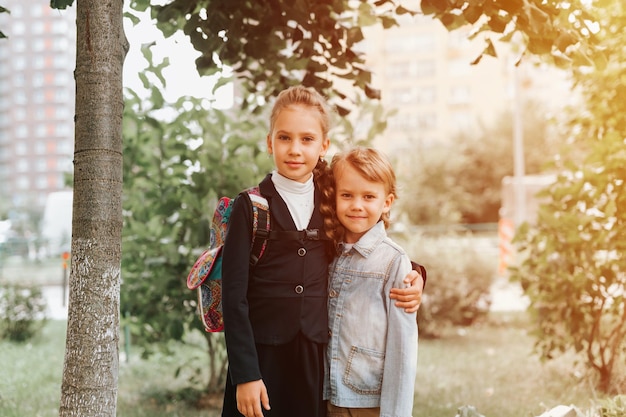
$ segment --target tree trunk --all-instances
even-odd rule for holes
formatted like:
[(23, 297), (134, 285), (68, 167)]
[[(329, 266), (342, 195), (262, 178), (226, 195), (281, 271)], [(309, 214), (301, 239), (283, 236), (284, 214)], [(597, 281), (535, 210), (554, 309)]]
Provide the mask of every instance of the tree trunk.
[(122, 217), (122, 126), (123, 104), (122, 77), (123, 63), (128, 46), (123, 30), (123, 0), (77, 0), (77, 14), (76, 101), (74, 167), (74, 189), (68, 322), (59, 416), (116, 416), (119, 359), (119, 307)]

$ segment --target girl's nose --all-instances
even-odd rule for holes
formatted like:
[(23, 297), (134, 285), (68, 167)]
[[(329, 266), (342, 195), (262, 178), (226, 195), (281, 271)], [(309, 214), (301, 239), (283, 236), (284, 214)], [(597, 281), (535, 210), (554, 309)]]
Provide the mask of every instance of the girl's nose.
[(290, 154), (299, 155), (301, 152), (301, 148), (299, 143), (297, 140), (293, 140), (295, 141), (292, 141), (289, 150)]

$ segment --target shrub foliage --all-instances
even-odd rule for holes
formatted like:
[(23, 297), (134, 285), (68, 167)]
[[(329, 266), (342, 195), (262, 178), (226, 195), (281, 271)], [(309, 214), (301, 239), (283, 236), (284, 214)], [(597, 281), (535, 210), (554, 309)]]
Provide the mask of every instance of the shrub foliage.
[(33, 286), (7, 285), (0, 288), (0, 334), (2, 337), (12, 341), (21, 342), (27, 341), (31, 338), (42, 328), (45, 323), (45, 313), (47, 308), (47, 304), (40, 287)]

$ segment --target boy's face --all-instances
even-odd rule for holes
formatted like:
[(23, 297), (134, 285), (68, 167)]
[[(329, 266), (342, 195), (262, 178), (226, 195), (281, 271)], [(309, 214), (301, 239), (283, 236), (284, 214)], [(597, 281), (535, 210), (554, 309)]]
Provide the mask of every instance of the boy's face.
[(267, 137), (268, 151), (273, 157), (276, 168), (281, 175), (298, 182), (306, 182), (309, 178), (319, 159), (325, 155), (329, 145), (329, 139), (324, 136), (320, 119), (316, 110), (302, 105), (295, 105), (283, 109), (277, 116), (273, 130)]
[(346, 228), (344, 239), (345, 243), (354, 243), (379, 221), (383, 213), (389, 212), (394, 198), (393, 194), (387, 192), (383, 183), (369, 181), (359, 174), (351, 165), (346, 163), (334, 170), (336, 186), (336, 210), (339, 222)]

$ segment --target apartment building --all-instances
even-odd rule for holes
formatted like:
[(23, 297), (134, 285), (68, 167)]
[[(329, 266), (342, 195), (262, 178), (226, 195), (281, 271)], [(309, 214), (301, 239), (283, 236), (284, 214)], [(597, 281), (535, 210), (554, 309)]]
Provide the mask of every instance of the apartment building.
[(64, 175), (72, 172), (74, 97), (75, 90), (73, 72), (75, 65), (75, 8), (71, 7), (66, 10), (51, 10), (48, 0), (3, 0), (2, 5), (11, 11), (0, 15), (0, 26), (9, 39), (0, 39), (0, 198), (3, 208), (39, 210), (43, 208), (48, 193), (64, 189)]
[(539, 101), (549, 109), (556, 109), (569, 101), (569, 83), (564, 73), (546, 65), (538, 65), (531, 59), (523, 60), (520, 66), (514, 66), (519, 56), (512, 52), (507, 44), (497, 46), (498, 58), (484, 56), (477, 65), (471, 65), (486, 45), (484, 38), (469, 39), (471, 27), (461, 28), (450, 32), (438, 21), (429, 16), (418, 15), (411, 17), (403, 17), (399, 26), (384, 30), (380, 28), (367, 29), (363, 50), (367, 57), (367, 64), (374, 73), (374, 85), (382, 90), (382, 103), (387, 110), (394, 109), (398, 112), (389, 119), (385, 136), (377, 141), (376, 146), (389, 152), (415, 151), (448, 145), (451, 140), (460, 133), (470, 134), (490, 125), (507, 112), (514, 111), (516, 102), (521, 103), (527, 100)]

